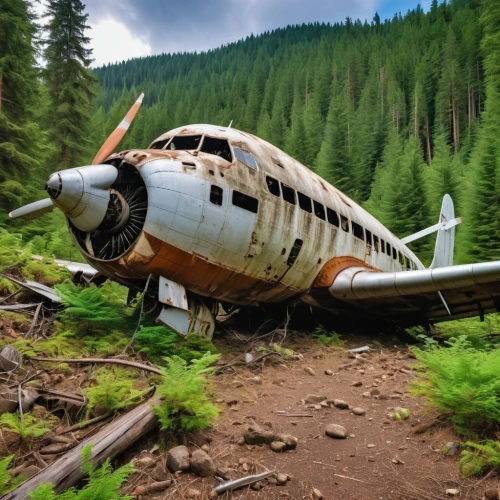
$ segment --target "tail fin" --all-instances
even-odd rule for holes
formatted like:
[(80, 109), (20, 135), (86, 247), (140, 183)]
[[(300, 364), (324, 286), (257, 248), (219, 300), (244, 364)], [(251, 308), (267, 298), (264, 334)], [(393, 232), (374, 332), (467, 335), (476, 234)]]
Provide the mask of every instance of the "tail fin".
[[(449, 266), (453, 266), (454, 241), (455, 235), (455, 224), (449, 226), (452, 226), (447, 229), (442, 229), (437, 231), (437, 235), (433, 261), (429, 268), (436, 268)], [(447, 194), (445, 194), (442, 204), (438, 224), (445, 225), (455, 219), (453, 199)]]

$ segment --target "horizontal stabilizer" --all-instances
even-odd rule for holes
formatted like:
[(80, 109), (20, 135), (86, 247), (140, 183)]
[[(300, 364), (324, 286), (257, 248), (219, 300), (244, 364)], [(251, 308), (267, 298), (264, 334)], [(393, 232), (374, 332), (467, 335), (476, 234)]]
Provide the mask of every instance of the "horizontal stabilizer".
[(443, 221), (411, 235), (401, 239), (404, 244), (407, 244), (430, 234), (436, 231), (441, 230), (441, 231), (450, 229), (455, 226), (462, 222), (462, 218), (458, 217), (453, 219), (449, 221)]

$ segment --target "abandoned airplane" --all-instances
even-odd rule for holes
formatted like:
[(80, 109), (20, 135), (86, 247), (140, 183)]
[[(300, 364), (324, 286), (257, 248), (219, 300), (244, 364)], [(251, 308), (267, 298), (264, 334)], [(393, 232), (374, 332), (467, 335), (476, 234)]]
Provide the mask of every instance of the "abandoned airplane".
[[(214, 314), (218, 303), (249, 305), (298, 301), (327, 310), (358, 315), (365, 311), (405, 324), (420, 324), (477, 315), (498, 311), (500, 304), (500, 261), (466, 265), (452, 266), (456, 219), (452, 199), (446, 194), (437, 225), (401, 240), (352, 200), (307, 168), (271, 144), (252, 135), (231, 128), (208, 125), (189, 125), (172, 130), (157, 138), (146, 150), (132, 150), (111, 154), (122, 138), (142, 102), (142, 94), (124, 119), (103, 145), (91, 166), (77, 167), (52, 174), (45, 187), (50, 197), (13, 211), (11, 217), (37, 218), (56, 206), (65, 214), (70, 232), (83, 257), (97, 272), (134, 290), (147, 290), (160, 307), (158, 319), (183, 335), (193, 330), (210, 337), (215, 327)], [(405, 244), (435, 231), (437, 235), (434, 260), (427, 270)]]

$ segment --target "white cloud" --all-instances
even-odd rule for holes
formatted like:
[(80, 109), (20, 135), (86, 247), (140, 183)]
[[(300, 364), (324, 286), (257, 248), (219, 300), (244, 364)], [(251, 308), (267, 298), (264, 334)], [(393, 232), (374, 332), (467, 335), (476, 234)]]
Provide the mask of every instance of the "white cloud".
[(134, 35), (125, 25), (111, 18), (104, 18), (93, 24), (88, 35), (91, 39), (90, 45), (93, 50), (93, 57), (95, 60), (92, 65), (94, 67), (113, 62), (118, 62), (136, 57), (146, 56), (151, 54), (151, 46), (139, 37)]

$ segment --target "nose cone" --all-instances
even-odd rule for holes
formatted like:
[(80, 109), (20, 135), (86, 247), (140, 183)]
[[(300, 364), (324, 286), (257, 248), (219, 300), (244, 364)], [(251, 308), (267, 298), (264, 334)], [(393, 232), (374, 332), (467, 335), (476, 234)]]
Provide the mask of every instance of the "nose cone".
[(62, 183), (60, 174), (56, 173), (51, 175), (45, 186), (45, 189), (49, 195), (53, 200), (57, 198), (60, 194), (62, 190)]

